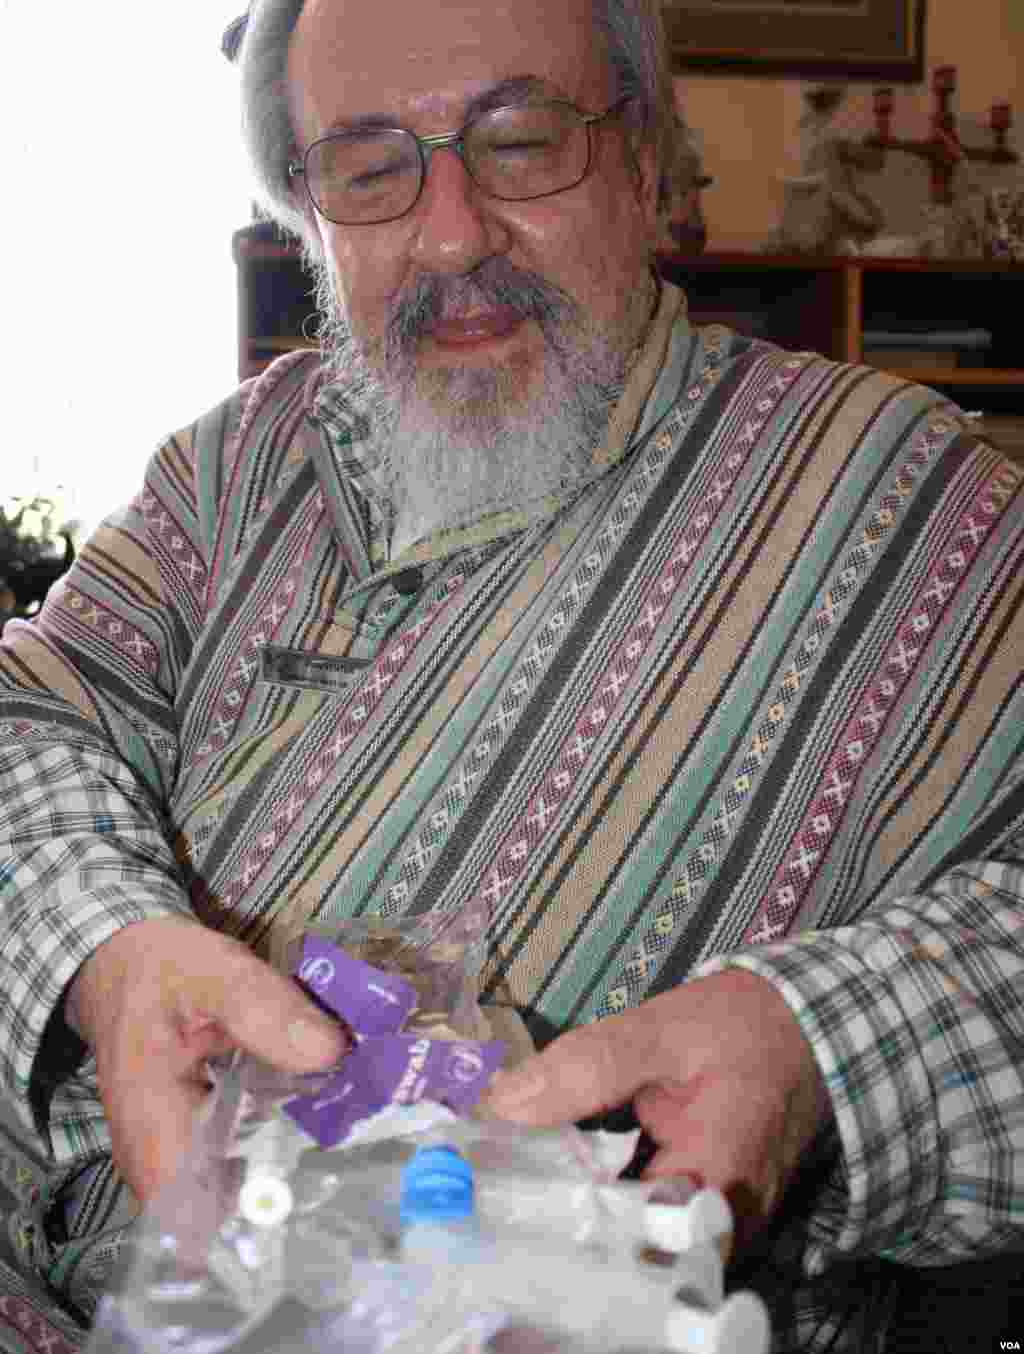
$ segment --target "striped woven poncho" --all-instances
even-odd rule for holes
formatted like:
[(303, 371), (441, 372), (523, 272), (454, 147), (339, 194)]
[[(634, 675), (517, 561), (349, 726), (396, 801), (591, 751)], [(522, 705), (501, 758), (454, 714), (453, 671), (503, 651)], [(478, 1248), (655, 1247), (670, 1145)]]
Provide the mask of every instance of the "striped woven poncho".
[(0, 654), (0, 1056), (5, 1091), (30, 1123), (29, 1088), (50, 1083), (47, 1130), (60, 1161), (106, 1144), (91, 1062), (64, 1080), (38, 1055), (45, 1024), (78, 965), (105, 938), (132, 919), (190, 910), (269, 953), (310, 918), (484, 907), (490, 923), (481, 992), (517, 1003), (537, 1037), (616, 1012), (717, 963), (742, 963), (777, 984), (815, 1046), (833, 1098), (843, 1153), (842, 1201), (817, 1225), (813, 1265), (852, 1249), (931, 1264), (1022, 1240), (1021, 1134), (1024, 964), (1021, 747), (1024, 728), (1024, 500), (1021, 471), (969, 435), (959, 414), (933, 394), (875, 372), (748, 341), (720, 328), (695, 332), (680, 309), (621, 449), (565, 501), (425, 541), (397, 560), (386, 559), (386, 516), (359, 448), (367, 412), (321, 381), (315, 355), (291, 355), (158, 450), (137, 500), (100, 529), (36, 622), (9, 624)]

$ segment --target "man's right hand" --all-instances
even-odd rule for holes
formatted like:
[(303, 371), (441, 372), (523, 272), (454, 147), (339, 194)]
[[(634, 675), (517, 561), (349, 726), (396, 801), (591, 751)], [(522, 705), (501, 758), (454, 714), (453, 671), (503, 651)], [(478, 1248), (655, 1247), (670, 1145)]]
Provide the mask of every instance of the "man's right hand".
[(293, 981), (275, 971), (240, 942), (186, 919), (166, 918), (134, 923), (100, 946), (83, 965), (70, 987), (67, 1004), (68, 1020), (95, 1053), (100, 1089), (111, 1133), (113, 1157), (128, 1184), (144, 1204), (173, 1178), (192, 1141), (196, 1109), (209, 1092), (202, 1070), (208, 1057), (239, 1047), (286, 1071), (301, 1073), (325, 1070), (341, 1059), (350, 1045), (342, 1027), (323, 1014)]

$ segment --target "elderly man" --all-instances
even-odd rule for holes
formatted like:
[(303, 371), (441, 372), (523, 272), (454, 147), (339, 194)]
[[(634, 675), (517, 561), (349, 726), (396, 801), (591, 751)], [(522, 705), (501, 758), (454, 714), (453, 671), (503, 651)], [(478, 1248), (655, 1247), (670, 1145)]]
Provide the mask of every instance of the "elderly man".
[[(515, 1002), (543, 1051), (492, 1085), (490, 1111), (526, 1123), (557, 1123), (628, 1105), (655, 1145), (648, 1172), (697, 1174), (730, 1194), (748, 1238), (773, 1236), (796, 1280), (856, 1258), (932, 1267), (1022, 1247), (1022, 794), (1024, 538), (1020, 472), (966, 434), (960, 415), (931, 393), (871, 372), (689, 326), (682, 296), (652, 271), (661, 140), (672, 114), (656, 7), (647, 0), (444, 0), (256, 0), (240, 55), (247, 131), (270, 210), (303, 236), (321, 281), (323, 353), (290, 355), (157, 451), (137, 500), (103, 526), (35, 623), (9, 625), (1, 656), (4, 1094), (54, 1156), (53, 1186), (20, 1219), (25, 1254), (84, 1313), (125, 1224), (176, 1168), (213, 1052), (238, 1044), (297, 1071), (325, 1067), (345, 1052), (339, 1032), (265, 958), (307, 920), (487, 905), (491, 924), (481, 993)], [(843, 1326), (836, 1303), (817, 1321), (778, 1321), (778, 1347), (822, 1348)]]

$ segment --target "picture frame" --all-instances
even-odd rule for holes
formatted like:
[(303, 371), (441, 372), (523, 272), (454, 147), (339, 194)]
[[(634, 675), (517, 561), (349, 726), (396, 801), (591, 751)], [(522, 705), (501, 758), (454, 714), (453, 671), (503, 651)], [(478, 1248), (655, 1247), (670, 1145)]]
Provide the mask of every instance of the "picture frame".
[(915, 82), (923, 79), (926, 0), (665, 0), (664, 15), (672, 67), (676, 72), (691, 69), (723, 73), (872, 82)]

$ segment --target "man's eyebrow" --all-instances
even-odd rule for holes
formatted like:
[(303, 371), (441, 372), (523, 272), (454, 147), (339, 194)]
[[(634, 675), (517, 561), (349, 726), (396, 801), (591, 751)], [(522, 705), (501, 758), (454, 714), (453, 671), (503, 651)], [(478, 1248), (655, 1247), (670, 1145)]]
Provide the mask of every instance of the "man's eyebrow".
[[(535, 76), (523, 75), (506, 78), (470, 100), (463, 119), (467, 122), (482, 114), (507, 104), (512, 104), (541, 96), (548, 98), (565, 98), (563, 94), (542, 78)], [(325, 130), (325, 135), (337, 131), (389, 128), (400, 124), (393, 113), (380, 112), (340, 118)]]
[(471, 100), (467, 108), (466, 116), (467, 120), (507, 104), (521, 102), (533, 97), (543, 96), (547, 98), (565, 97), (548, 82), (537, 76), (522, 75), (510, 77), (485, 91)]

